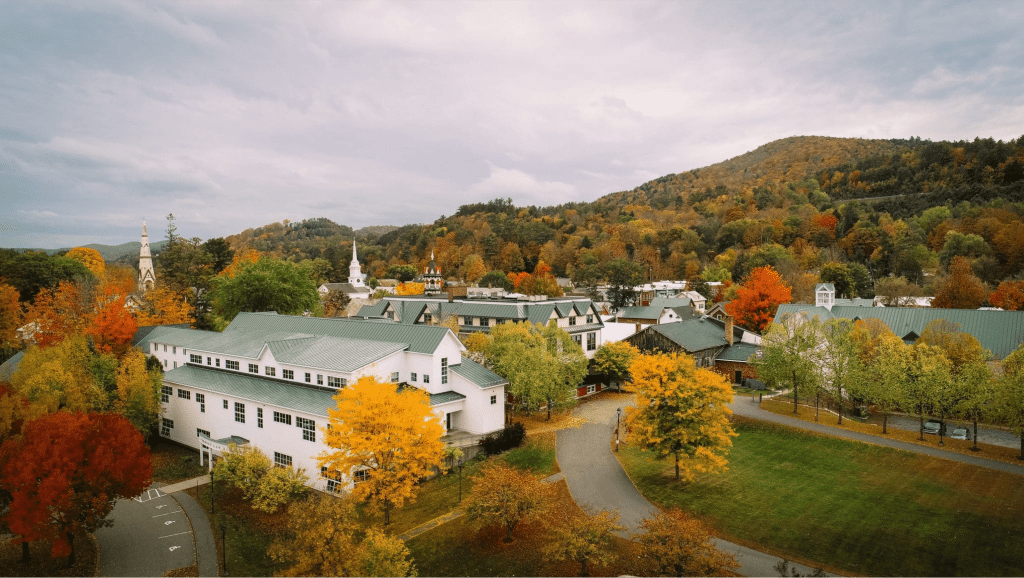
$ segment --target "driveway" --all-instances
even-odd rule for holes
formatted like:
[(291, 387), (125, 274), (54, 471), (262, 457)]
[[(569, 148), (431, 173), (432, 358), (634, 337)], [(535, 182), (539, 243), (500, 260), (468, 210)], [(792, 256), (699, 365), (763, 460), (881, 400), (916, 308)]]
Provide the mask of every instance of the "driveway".
[[(629, 531), (622, 534), (637, 533), (642, 520), (656, 515), (659, 510), (639, 493), (613, 454), (612, 449), (616, 419), (616, 410), (633, 404), (633, 396), (603, 394), (581, 405), (572, 414), (584, 423), (578, 426), (557, 431), (557, 458), (560, 470), (576, 503), (583, 509), (592, 514), (602, 510), (619, 512), (621, 524)], [(715, 546), (725, 552), (735, 555), (740, 565), (737, 573), (747, 576), (777, 576), (774, 566), (780, 561), (778, 557), (723, 540), (713, 539)], [(791, 564), (800, 574), (810, 574), (814, 569), (798, 564)]]

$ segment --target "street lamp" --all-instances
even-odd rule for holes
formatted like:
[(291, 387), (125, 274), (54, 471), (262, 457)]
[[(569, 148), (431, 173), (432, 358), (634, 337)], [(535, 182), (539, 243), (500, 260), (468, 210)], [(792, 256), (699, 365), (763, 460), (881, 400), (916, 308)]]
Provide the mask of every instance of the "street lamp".
[(226, 564), (226, 530), (227, 526), (225, 522), (221, 522), (220, 527), (222, 534), (222, 563), (225, 575), (228, 575), (228, 572)]
[(616, 434), (616, 442), (615, 451), (618, 452), (619, 450), (619, 446), (620, 442), (619, 435), (620, 419), (622, 410), (620, 406), (617, 410), (616, 417), (617, 415), (616, 428), (615, 432)]
[(464, 463), (464, 459), (460, 456), (458, 460), (459, 482), (459, 496), (458, 503), (462, 504), (461, 503), (462, 493), (462, 488), (461, 475)]
[(211, 514), (215, 514), (215, 509), (214, 492), (215, 488), (214, 481), (214, 471), (211, 469), (209, 473), (210, 474), (211, 492)]

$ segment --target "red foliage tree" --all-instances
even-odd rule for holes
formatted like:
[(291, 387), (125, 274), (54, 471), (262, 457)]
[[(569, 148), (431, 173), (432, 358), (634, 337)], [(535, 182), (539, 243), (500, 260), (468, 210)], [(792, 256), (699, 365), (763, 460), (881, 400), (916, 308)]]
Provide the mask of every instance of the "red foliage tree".
[(991, 295), (989, 300), (992, 305), (1006, 310), (1013, 311), (1024, 309), (1024, 281), (1003, 281)]
[(113, 353), (120, 357), (126, 352), (131, 343), (132, 338), (138, 329), (138, 324), (132, 315), (125, 307), (125, 295), (111, 299), (101, 306), (85, 331), (87, 335), (91, 336), (98, 350), (107, 353)]
[(750, 330), (763, 331), (774, 316), (779, 304), (791, 301), (791, 288), (784, 283), (779, 273), (769, 266), (763, 266), (753, 270), (744, 284), (737, 289), (737, 297), (729, 302), (725, 307), (727, 313), (734, 317), (737, 324)]
[(52, 556), (70, 554), (69, 563), (74, 564), (74, 534), (79, 531), (90, 532), (111, 523), (106, 519), (117, 499), (136, 496), (149, 485), (152, 473), (151, 457), (141, 435), (128, 420), (119, 415), (60, 412), (43, 416), (27, 423), (22, 437), (6, 441), (0, 449), (0, 486), (12, 496), (5, 520), (9, 529), (23, 543), (44, 539), (53, 540)]

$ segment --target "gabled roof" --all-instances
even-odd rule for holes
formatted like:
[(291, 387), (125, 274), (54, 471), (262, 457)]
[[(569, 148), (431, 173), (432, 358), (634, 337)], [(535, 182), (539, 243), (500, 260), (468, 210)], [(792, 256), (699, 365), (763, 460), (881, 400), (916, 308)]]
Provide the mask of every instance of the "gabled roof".
[(716, 361), (748, 362), (750, 358), (758, 352), (760, 348), (758, 345), (747, 343), (736, 342), (731, 346), (727, 347), (716, 357)]
[(650, 300), (649, 306), (660, 308), (673, 308), (683, 306), (692, 306), (692, 300), (687, 297), (678, 297), (674, 298), (664, 297), (656, 297)]
[(333, 393), (329, 391), (288, 384), (240, 373), (209, 370), (189, 365), (185, 365), (168, 371), (164, 375), (165, 382), (186, 387), (193, 387), (213, 392), (312, 414), (326, 417), (328, 407), (334, 407)]
[(460, 364), (451, 366), (451, 370), (456, 374), (483, 389), (499, 385), (508, 384), (508, 380), (498, 375), (467, 357), (463, 357)]
[(784, 304), (779, 306), (775, 318), (776, 323), (785, 315), (804, 313), (809, 316), (817, 316), (823, 321), (833, 318), (856, 319), (877, 318), (886, 324), (901, 339), (911, 333), (918, 337), (930, 321), (941, 319), (960, 324), (962, 331), (972, 335), (998, 359), (1003, 359), (1024, 342), (1024, 311), (994, 311), (959, 309), (898, 307), (875, 307), (833, 306), (831, 312), (823, 307), (798, 304)]
[(24, 355), (24, 351), (19, 351), (0, 365), (0, 381), (6, 382), (10, 383), (13, 375), (17, 370), (20, 363)]
[(325, 283), (320, 286), (330, 291), (340, 291), (347, 294), (352, 294), (369, 293), (373, 290), (367, 286), (356, 287), (350, 283)]
[(278, 362), (308, 367), (313, 367), (343, 372), (352, 372), (408, 347), (407, 343), (385, 342), (324, 336), (268, 342), (267, 345)]
[(724, 325), (716, 320), (705, 317), (676, 322), (650, 326), (644, 331), (656, 331), (672, 341), (688, 352), (695, 352), (713, 348), (727, 346), (724, 330)]

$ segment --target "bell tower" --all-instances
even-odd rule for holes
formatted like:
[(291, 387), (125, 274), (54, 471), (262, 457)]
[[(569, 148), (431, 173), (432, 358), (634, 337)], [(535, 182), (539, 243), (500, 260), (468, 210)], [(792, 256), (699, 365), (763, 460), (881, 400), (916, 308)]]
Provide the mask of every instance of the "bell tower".
[(440, 270), (435, 263), (433, 250), (431, 253), (431, 259), (426, 268), (423, 276), (424, 286), (424, 295), (439, 295), (443, 286), (443, 278)]
[(350, 269), (349, 282), (353, 287), (364, 287), (364, 276), (361, 272), (361, 268), (357, 258), (355, 238), (353, 239), (352, 258), (349, 269)]

